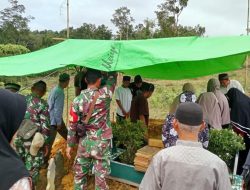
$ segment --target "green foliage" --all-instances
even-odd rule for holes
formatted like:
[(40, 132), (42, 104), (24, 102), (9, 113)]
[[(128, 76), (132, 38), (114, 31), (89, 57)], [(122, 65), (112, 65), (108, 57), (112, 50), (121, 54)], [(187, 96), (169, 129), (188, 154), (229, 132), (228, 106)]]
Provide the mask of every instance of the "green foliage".
[(245, 145), (242, 137), (236, 134), (232, 129), (227, 129), (219, 130), (211, 129), (209, 135), (210, 135), (209, 139), (209, 143), (208, 150), (219, 156), (221, 159), (225, 161), (228, 167), (232, 167), (234, 158), (237, 152), (244, 149), (245, 147)]
[(204, 34), (205, 32), (205, 28), (198, 25), (195, 27), (185, 26), (179, 25), (179, 17), (184, 9), (185, 8), (187, 7), (188, 1), (189, 0), (165, 0), (162, 4), (158, 5), (158, 9), (159, 10), (155, 11), (157, 17), (159, 29), (158, 27), (157, 31), (156, 31), (154, 36), (158, 38), (161, 37), (166, 37), (185, 36), (200, 36)]
[(25, 9), (24, 5), (19, 4), (17, 0), (9, 0), (10, 6), (0, 11), (0, 43), (6, 44), (7, 43), (12, 43), (16, 44), (27, 45), (27, 40), (29, 32), (28, 23), (34, 17), (26, 17), (22, 15), (25, 13)]
[(117, 9), (116, 8), (114, 15), (113, 13), (113, 18), (111, 20), (112, 23), (117, 27), (119, 31), (118, 32), (119, 37), (120, 35), (120, 39), (127, 39), (129, 38), (129, 34), (131, 34), (133, 30), (133, 27), (132, 22), (134, 22), (134, 18), (131, 16), (130, 9), (129, 9), (126, 7), (121, 7)]
[(138, 149), (142, 147), (144, 141), (145, 129), (141, 122), (133, 123), (127, 120), (124, 121), (120, 123), (117, 123), (113, 124), (112, 128), (114, 137), (114, 143), (116, 147), (120, 147), (122, 146), (125, 150), (125, 152), (119, 157), (122, 163), (133, 164), (134, 159), (135, 157), (135, 153), (136, 153)]
[(0, 44), (0, 57), (7, 56), (17, 55), (27, 53), (31, 51), (25, 47), (21, 45), (9, 44), (3, 45), (5, 44)]

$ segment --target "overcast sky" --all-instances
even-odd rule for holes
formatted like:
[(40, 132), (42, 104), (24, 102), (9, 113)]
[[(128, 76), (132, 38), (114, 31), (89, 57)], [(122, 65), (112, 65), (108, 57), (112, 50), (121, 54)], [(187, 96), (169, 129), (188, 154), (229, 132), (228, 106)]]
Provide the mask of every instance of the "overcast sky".
[[(210, 36), (233, 35), (237, 35), (246, 34), (247, 10), (247, 0), (189, 0), (188, 7), (183, 12), (180, 19), (180, 23), (183, 25), (192, 26), (199, 24), (202, 26), (206, 27), (206, 35)], [(79, 27), (83, 23), (104, 24), (108, 26), (112, 29), (115, 29), (110, 20), (115, 9), (116, 9), (122, 6), (127, 6), (131, 11), (131, 13), (137, 23), (141, 23), (145, 18), (155, 19), (156, 17), (154, 12), (157, 8), (157, 5), (164, 1), (162, 0), (70, 0), (70, 26)], [(32, 30), (43, 30), (45, 29), (60, 30), (66, 27), (66, 0), (19, 0), (26, 8), (26, 14), (36, 17), (29, 25)], [(0, 0), (0, 10), (1, 10), (8, 6), (8, 0)]]

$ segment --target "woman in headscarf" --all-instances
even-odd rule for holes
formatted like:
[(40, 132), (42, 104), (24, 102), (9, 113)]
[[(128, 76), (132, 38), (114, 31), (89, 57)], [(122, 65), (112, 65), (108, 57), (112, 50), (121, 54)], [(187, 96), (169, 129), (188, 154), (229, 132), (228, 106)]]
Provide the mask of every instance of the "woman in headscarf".
[[(166, 118), (165, 122), (162, 129), (162, 140), (165, 148), (173, 146), (175, 146), (178, 139), (178, 135), (174, 128), (173, 127), (173, 122), (175, 118), (175, 112), (179, 104), (183, 103), (184, 102), (194, 102), (196, 101), (196, 97), (194, 93), (194, 89), (193, 85), (189, 83), (185, 83), (182, 90), (183, 90), (183, 92), (175, 98), (172, 104), (171, 104), (169, 113)], [(202, 143), (204, 148), (208, 148), (208, 144), (209, 132), (207, 127), (205, 127), (199, 134), (199, 141)]]
[(250, 98), (243, 93), (239, 90), (235, 88), (231, 88), (226, 95), (228, 98), (229, 106), (231, 109), (230, 113), (231, 121), (232, 124), (236, 130), (236, 132), (241, 134), (243, 136), (246, 147), (246, 149), (242, 151), (239, 152), (239, 159), (237, 171), (237, 175), (242, 173), (242, 167), (246, 159), (250, 146), (250, 141), (249, 137), (250, 133)]
[(207, 92), (213, 92), (216, 97), (218, 101), (219, 106), (221, 115), (221, 122), (222, 128), (227, 128), (229, 126), (230, 122), (230, 111), (228, 101), (226, 97), (220, 90), (220, 83), (218, 79), (213, 78), (209, 80), (207, 86)]
[(26, 109), (26, 104), (25, 99), (23, 96), (10, 92), (6, 90), (0, 90), (0, 190), (30, 190), (31, 188), (29, 177), (29, 173), (26, 169), (22, 161), (11, 146), (10, 143), (13, 137), (17, 131), (24, 117)]
[(221, 129), (222, 129), (222, 124), (221, 113), (218, 100), (217, 99), (214, 93), (210, 92), (204, 92), (206, 93), (202, 93), (198, 99), (197, 102), (202, 107), (203, 113), (203, 117), (204, 121), (208, 124), (210, 128)]

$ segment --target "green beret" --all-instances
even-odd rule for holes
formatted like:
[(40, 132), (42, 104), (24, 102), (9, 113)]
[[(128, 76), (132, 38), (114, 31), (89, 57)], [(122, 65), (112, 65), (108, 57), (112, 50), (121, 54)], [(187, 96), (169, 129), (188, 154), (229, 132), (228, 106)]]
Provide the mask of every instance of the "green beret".
[(4, 85), (5, 89), (12, 89), (18, 91), (20, 90), (21, 86), (19, 84), (13, 83), (5, 83)]

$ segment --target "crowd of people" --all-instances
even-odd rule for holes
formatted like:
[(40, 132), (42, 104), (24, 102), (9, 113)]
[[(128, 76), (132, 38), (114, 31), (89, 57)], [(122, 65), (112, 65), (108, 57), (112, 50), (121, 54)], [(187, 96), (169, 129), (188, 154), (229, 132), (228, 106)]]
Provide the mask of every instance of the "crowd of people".
[[(64, 101), (64, 89), (68, 87), (70, 80), (70, 76), (64, 73), (59, 76), (58, 84), (49, 93), (47, 102), (43, 98), (48, 88), (44, 81), (35, 82), (31, 89), (31, 93), (25, 97), (18, 94), (21, 86), (14, 83), (5, 84), (5, 90), (0, 89), (0, 121), (1, 125), (0, 136), (0, 159), (1, 168), (0, 172), (1, 190), (34, 189), (39, 178), (39, 172), (42, 167), (48, 167), (48, 162), (52, 146), (58, 132), (67, 142), (66, 154), (69, 159), (75, 159), (73, 168), (74, 172), (74, 186), (75, 190), (87, 189), (87, 176), (91, 168), (95, 176), (95, 189), (108, 189), (105, 177), (110, 174), (110, 149), (112, 145), (112, 131), (110, 117), (110, 104), (114, 95), (117, 107), (116, 114), (116, 122), (121, 122), (129, 118), (133, 122), (140, 121), (147, 128), (149, 124), (149, 111), (148, 100), (152, 95), (155, 88), (154, 84), (143, 81), (140, 75), (135, 76), (133, 83), (130, 76), (123, 76), (121, 86), (115, 88), (117, 80), (117, 72), (105, 73), (91, 68), (86, 71), (78, 73), (74, 78), (75, 96), (70, 109), (69, 126), (67, 127), (63, 119)], [(244, 94), (244, 90), (239, 82), (235, 80), (230, 80), (227, 73), (219, 74), (218, 79), (212, 78), (207, 82), (207, 91), (196, 97), (194, 87), (190, 82), (183, 85), (182, 92), (173, 100), (162, 128), (162, 139), (165, 149), (159, 152), (152, 161), (141, 184), (140, 189), (157, 190), (170, 188), (174, 189), (230, 189), (230, 183), (226, 164), (218, 157), (206, 150), (209, 144), (209, 130), (213, 128), (219, 130), (233, 126), (235, 131), (243, 137), (246, 144), (246, 149), (240, 152), (237, 174), (241, 174), (250, 146), (250, 141), (248, 137), (250, 121), (250, 98)], [(77, 147), (77, 157), (72, 158), (73, 147)], [(194, 184), (196, 180), (200, 182)]]

